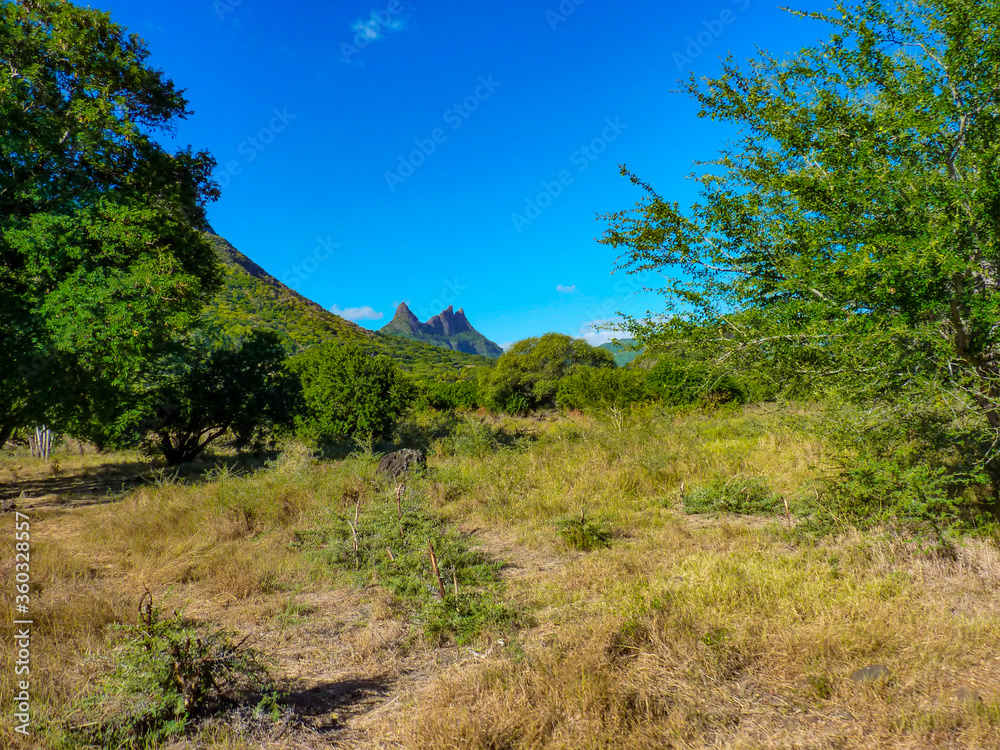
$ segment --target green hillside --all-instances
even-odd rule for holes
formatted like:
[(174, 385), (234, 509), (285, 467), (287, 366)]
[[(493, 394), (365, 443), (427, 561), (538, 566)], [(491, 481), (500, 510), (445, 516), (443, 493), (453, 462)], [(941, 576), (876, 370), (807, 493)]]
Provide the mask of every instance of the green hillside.
[(213, 302), (206, 307), (206, 317), (219, 323), (228, 334), (239, 335), (256, 328), (276, 331), (283, 337), (290, 351), (298, 351), (317, 344), (334, 340), (349, 340), (365, 342), (387, 354), (406, 371), (421, 378), (444, 380), (453, 380), (468, 374), (470, 369), (479, 366), (491, 366), (494, 360), (403, 338), (383, 335), (363, 328), (332, 313), (283, 284), (221, 237), (211, 235), (225, 270), (224, 286)]
[(627, 339), (617, 342), (610, 342), (603, 344), (599, 347), (612, 352), (616, 363), (619, 367), (623, 367), (632, 361), (642, 353), (642, 350), (632, 350), (631, 347), (635, 346), (636, 342), (634, 339)]

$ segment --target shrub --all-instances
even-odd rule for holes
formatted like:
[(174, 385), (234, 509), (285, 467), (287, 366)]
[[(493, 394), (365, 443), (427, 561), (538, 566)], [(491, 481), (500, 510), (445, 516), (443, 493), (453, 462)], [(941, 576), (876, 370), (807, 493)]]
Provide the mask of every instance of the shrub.
[(684, 508), (688, 513), (721, 512), (750, 515), (771, 514), (783, 510), (784, 505), (779, 495), (772, 490), (765, 479), (757, 477), (744, 477), (736, 476), (727, 480), (717, 478), (692, 490), (684, 496), (683, 503)]
[(495, 412), (520, 413), (539, 407), (554, 406), (559, 383), (567, 374), (580, 367), (615, 368), (614, 357), (609, 351), (591, 346), (586, 341), (561, 334), (550, 333), (540, 337), (530, 338), (515, 343), (499, 359), (495, 368), (482, 374), (480, 384), (483, 403)]
[(423, 381), (418, 386), (418, 392), (417, 405), (443, 410), (448, 409), (474, 409), (482, 406), (478, 383), (474, 381), (462, 381), (450, 383), (431, 381)]
[(443, 455), (455, 455), (464, 457), (481, 458), (497, 451), (504, 447), (517, 446), (525, 446), (532, 438), (521, 429), (500, 426), (492, 426), (474, 417), (464, 416), (455, 422), (449, 435), (439, 440), (435, 445), (435, 450)]
[(979, 445), (991, 437), (977, 420), (964, 420), (950, 409), (916, 393), (898, 396), (900, 400), (862, 409), (843, 405), (831, 408), (825, 420), (824, 431), (840, 472), (825, 482), (815, 508), (819, 520), (836, 524), (848, 523), (863, 528), (879, 525), (904, 525), (914, 530), (931, 528), (938, 537), (947, 528), (975, 524), (990, 512), (996, 513), (995, 497), (988, 491), (990, 483), (986, 468), (973, 457)]
[[(468, 538), (451, 530), (424, 508), (419, 493), (399, 485), (396, 496), (382, 497), (368, 503), (358, 494), (344, 496), (348, 504), (343, 516), (332, 511), (327, 514), (326, 521), (313, 536), (321, 559), (333, 568), (353, 576), (359, 585), (369, 586), (373, 576), (407, 608), (414, 611), (429, 641), (468, 643), (485, 631), (508, 632), (523, 622), (523, 615), (515, 604), (503, 598), (503, 582), (499, 574), (500, 564), (489, 559), (482, 552), (472, 549)], [(434, 564), (430, 554), (431, 547), (434, 551)]]
[(697, 404), (712, 406), (730, 402), (742, 403), (746, 401), (746, 394), (736, 381), (730, 375), (714, 373), (704, 364), (663, 357), (649, 370), (646, 380), (649, 391), (664, 403), (674, 406)]
[(582, 551), (590, 551), (610, 546), (612, 535), (611, 527), (602, 519), (587, 518), (585, 513), (581, 512), (580, 516), (563, 519), (557, 523), (559, 534), (568, 547)]
[(183, 732), (193, 719), (238, 703), (249, 696), (263, 692), (271, 685), (268, 670), (259, 653), (244, 645), (245, 640), (234, 643), (231, 633), (221, 630), (204, 630), (179, 615), (164, 619), (148, 591), (140, 604), (139, 624), (116, 626), (113, 667), (83, 701), (82, 709), (87, 721), (70, 732), (87, 741), (100, 743), (102, 747), (144, 747)]
[(644, 374), (635, 370), (599, 368), (579, 368), (565, 377), (559, 385), (555, 401), (559, 407), (565, 409), (604, 411), (610, 409), (622, 409), (643, 401), (649, 397)]
[(412, 384), (391, 359), (356, 344), (330, 344), (310, 349), (292, 360), (293, 368), (300, 374), (305, 402), (304, 414), (298, 420), (299, 433), (308, 441), (321, 447), (344, 440), (352, 440), (362, 443), (388, 439), (392, 433), (397, 421), (411, 402)]

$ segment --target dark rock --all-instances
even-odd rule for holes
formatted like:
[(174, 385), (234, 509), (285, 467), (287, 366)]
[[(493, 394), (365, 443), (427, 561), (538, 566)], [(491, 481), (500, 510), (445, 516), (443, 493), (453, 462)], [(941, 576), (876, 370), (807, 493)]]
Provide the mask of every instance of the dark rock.
[(961, 703), (978, 704), (982, 703), (982, 699), (979, 693), (973, 689), (965, 687), (960, 687), (955, 694), (955, 698)]
[(422, 450), (404, 449), (384, 455), (377, 467), (377, 473), (386, 475), (391, 478), (397, 479), (405, 474), (413, 467), (426, 467), (426, 456)]
[(882, 665), (871, 665), (857, 670), (850, 675), (850, 679), (856, 682), (871, 682), (889, 676), (890, 672), (886, 666)]

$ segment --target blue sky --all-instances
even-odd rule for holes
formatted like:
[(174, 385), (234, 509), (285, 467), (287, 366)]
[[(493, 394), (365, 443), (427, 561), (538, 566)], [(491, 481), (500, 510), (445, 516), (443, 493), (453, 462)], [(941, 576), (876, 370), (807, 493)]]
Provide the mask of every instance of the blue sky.
[[(602, 0), (509, 0), (490, 4), (448, 0), (359, 0), (289, 3), (272, 0), (108, 0), (94, 4), (147, 40), (152, 63), (185, 89), (194, 115), (180, 124), (172, 145), (209, 149), (217, 159), (222, 198), (208, 209), (212, 226), (244, 253), (305, 296), (372, 329), (386, 324), (402, 300), (423, 320), (450, 304), (464, 308), (474, 327), (501, 345), (552, 330), (602, 341), (590, 332), (592, 323), (612, 319), (618, 309), (634, 315), (662, 309), (656, 294), (635, 294), (636, 280), (613, 271), (615, 252), (595, 241), (604, 230), (596, 215), (632, 206), (640, 195), (618, 172), (623, 162), (667, 197), (688, 204), (695, 195), (689, 179), (696, 159), (712, 157), (731, 130), (697, 117), (694, 102), (676, 91), (679, 78), (716, 74), (720, 55), (753, 56), (757, 45), (777, 53), (794, 50), (828, 32), (822, 24), (793, 18), (773, 0), (706, 0), (697, 4), (654, 0), (613, 3)], [(794, 7), (819, 11), (830, 3), (807, 0)]]

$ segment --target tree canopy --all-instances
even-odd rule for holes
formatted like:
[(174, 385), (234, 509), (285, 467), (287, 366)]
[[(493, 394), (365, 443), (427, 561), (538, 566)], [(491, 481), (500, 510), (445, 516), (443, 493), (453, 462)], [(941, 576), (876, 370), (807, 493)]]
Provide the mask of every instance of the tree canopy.
[(391, 436), (397, 420), (409, 406), (412, 389), (411, 383), (390, 358), (354, 343), (324, 344), (311, 348), (293, 358), (290, 364), (301, 379), (305, 405), (300, 418), (300, 433), (319, 447), (346, 440), (365, 442), (384, 440)]
[(15, 427), (47, 415), (98, 408), (95, 399), (124, 403), (134, 396), (136, 378), (175, 334), (186, 329), (220, 283), (221, 275), (213, 250), (201, 231), (207, 227), (204, 206), (219, 194), (210, 177), (214, 162), (207, 153), (186, 148), (170, 154), (155, 139), (156, 132), (169, 132), (176, 120), (189, 114), (182, 91), (146, 62), (149, 54), (143, 41), (110, 20), (110, 15), (61, 1), (0, 1), (0, 117), (5, 124), (0, 141), (0, 345), (11, 365), (0, 370), (0, 447)]
[(1000, 430), (1000, 375), (998, 371), (1000, 220), (1000, 3), (957, 0), (837, 2), (831, 12), (796, 14), (831, 24), (830, 38), (782, 59), (764, 52), (741, 67), (729, 57), (716, 78), (688, 81), (685, 88), (701, 104), (700, 117), (738, 125), (740, 134), (697, 174), (700, 199), (684, 210), (624, 166), (621, 172), (646, 193), (634, 209), (606, 215), (607, 229), (602, 241), (622, 251), (617, 265), (630, 273), (653, 269), (664, 273), (665, 315), (627, 321), (629, 330), (643, 341), (664, 348), (702, 344), (732, 369), (772, 368), (790, 378), (834, 378), (861, 397), (876, 398), (931, 382), (954, 409), (974, 408), (994, 431)]
[(576, 368), (583, 366), (615, 368), (614, 356), (609, 351), (592, 346), (584, 340), (557, 333), (549, 333), (539, 337), (533, 337), (516, 342), (498, 359), (496, 367), (482, 374), (481, 388), (485, 401), (495, 410), (517, 412), (540, 406), (554, 406), (560, 380)]
[(150, 430), (155, 437), (155, 444), (170, 465), (195, 459), (209, 444), (231, 431), (238, 447), (259, 443), (275, 429), (292, 426), (299, 406), (300, 390), (299, 381), (286, 368), (287, 357), (279, 336), (273, 332), (254, 330), (240, 341), (228, 341), (217, 335), (207, 336), (201, 331), (177, 353), (161, 363), (160, 372), (143, 400), (145, 409), (142, 431)]

